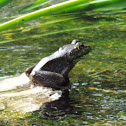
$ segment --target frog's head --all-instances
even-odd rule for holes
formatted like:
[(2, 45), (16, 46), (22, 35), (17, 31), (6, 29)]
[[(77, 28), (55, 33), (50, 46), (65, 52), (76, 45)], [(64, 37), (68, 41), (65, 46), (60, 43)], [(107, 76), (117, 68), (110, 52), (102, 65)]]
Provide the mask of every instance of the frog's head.
[(65, 55), (67, 58), (67, 60), (73, 62), (73, 61), (77, 62), (81, 57), (87, 54), (91, 51), (91, 47), (80, 42), (80, 41), (76, 39), (74, 40), (73, 40), (71, 44), (66, 45), (60, 48), (59, 51), (64, 52), (63, 55)]

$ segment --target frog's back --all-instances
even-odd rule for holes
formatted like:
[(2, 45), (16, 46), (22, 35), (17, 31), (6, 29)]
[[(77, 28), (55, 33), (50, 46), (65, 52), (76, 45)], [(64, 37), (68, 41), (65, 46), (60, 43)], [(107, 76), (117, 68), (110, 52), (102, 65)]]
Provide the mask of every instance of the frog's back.
[(49, 71), (59, 73), (61, 74), (63, 70), (67, 67), (68, 67), (68, 63), (67, 63), (65, 58), (63, 57), (58, 57), (60, 58), (56, 58), (49, 61), (44, 64), (42, 68), (41, 66), (41, 70), (45, 71)]

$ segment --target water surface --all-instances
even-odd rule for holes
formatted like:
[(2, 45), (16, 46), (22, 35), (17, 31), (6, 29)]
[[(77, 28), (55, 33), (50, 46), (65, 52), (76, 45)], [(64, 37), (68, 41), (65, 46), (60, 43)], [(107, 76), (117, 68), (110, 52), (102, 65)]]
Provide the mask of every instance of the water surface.
[[(78, 62), (74, 68), (70, 73), (71, 88), (68, 95), (64, 96), (57, 101), (52, 102), (43, 107), (43, 106), (38, 110), (33, 112), (29, 112), (25, 114), (21, 114), (11, 110), (5, 107), (5, 102), (1, 103), (0, 113), (1, 117), (0, 121), (2, 125), (27, 125), (25, 126), (34, 125), (43, 125), (41, 126), (53, 125), (57, 126), (62, 125), (66, 126), (73, 125), (77, 126), (86, 125), (102, 125), (109, 126), (117, 125), (122, 126), (126, 125), (126, 58), (126, 26), (125, 24), (126, 20), (126, 16), (122, 13), (106, 15), (71, 15), (71, 19), (64, 15), (64, 18), (52, 16), (41, 18), (37, 20), (26, 23), (22, 26), (0, 33), (0, 41), (4, 43), (0, 45), (0, 77), (12, 76), (19, 75), (24, 72), (26, 68), (38, 62), (42, 58), (49, 55), (54, 52), (60, 47), (71, 42), (74, 38), (80, 39), (82, 42), (92, 46), (93, 50), (90, 54), (83, 58)], [(54, 24), (52, 21), (55, 17), (60, 21)], [(11, 2), (6, 8), (13, 5)], [(3, 21), (6, 20), (5, 17), (3, 14)], [(15, 11), (12, 15), (15, 15)], [(16, 101), (14, 99), (11, 101)], [(12, 100), (10, 99), (8, 102)]]

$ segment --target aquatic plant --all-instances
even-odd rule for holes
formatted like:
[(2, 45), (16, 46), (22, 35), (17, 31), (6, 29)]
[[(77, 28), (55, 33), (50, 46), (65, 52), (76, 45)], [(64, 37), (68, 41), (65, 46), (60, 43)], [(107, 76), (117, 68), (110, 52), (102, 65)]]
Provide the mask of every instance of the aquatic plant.
[[(70, 0), (61, 3), (50, 6), (34, 11), (30, 13), (24, 14), (18, 17), (1, 24), (0, 27), (0, 31), (4, 31), (6, 30), (22, 24), (29, 21), (34, 20), (40, 17), (45, 16), (53, 15), (53, 14), (61, 16), (61, 14), (66, 13), (93, 13), (91, 12), (99, 13), (99, 11), (103, 13), (108, 12), (114, 12), (121, 11), (125, 10), (126, 1), (124, 0), (90, 0), (92, 1), (86, 0)], [(43, 3), (51, 1), (52, 0), (38, 0), (38, 1), (32, 4), (29, 8), (29, 10), (33, 10), (32, 9), (37, 7)], [(7, 4), (13, 0), (1, 0), (0, 7), (1, 7)]]

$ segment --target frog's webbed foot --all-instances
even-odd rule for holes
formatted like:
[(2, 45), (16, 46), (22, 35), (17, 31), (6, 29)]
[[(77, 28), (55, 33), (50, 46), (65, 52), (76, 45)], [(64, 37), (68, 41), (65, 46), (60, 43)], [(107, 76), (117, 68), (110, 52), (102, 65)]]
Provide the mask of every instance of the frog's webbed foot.
[(33, 69), (36, 65), (35, 63), (35, 65), (31, 66), (25, 70), (25, 74), (29, 77)]
[(61, 89), (62, 87), (62, 85), (65, 81), (65, 79), (61, 74), (53, 72), (47, 71), (36, 71), (32, 73), (31, 73), (29, 77), (33, 84), (43, 86), (45, 87), (49, 87), (57, 89)]

